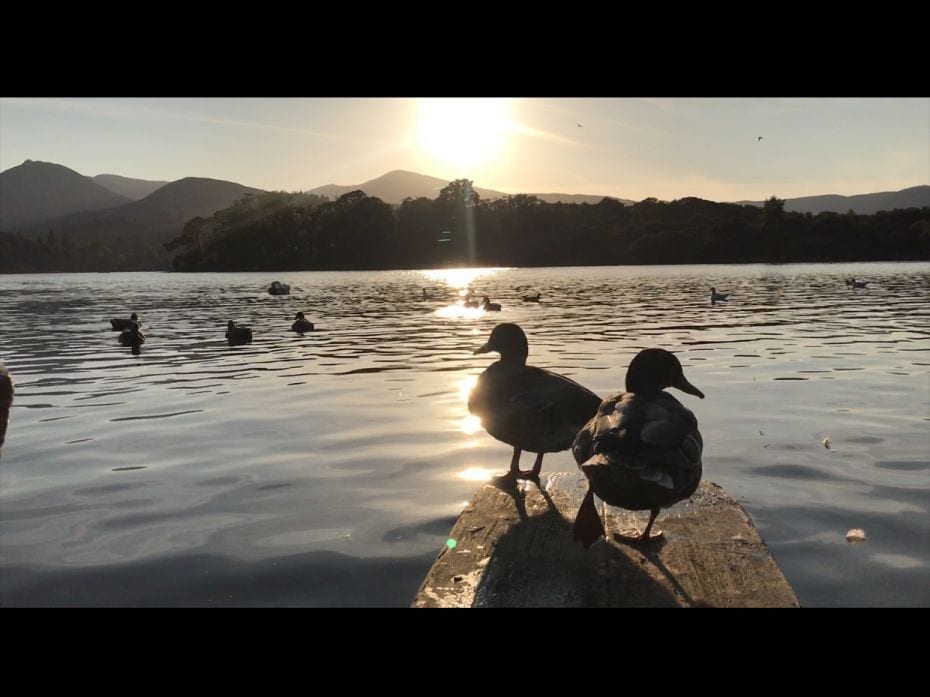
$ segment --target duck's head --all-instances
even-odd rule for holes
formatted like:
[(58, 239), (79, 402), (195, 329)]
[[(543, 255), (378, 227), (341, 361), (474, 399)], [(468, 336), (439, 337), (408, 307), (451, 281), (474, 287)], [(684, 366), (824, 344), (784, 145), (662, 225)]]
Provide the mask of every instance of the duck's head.
[(227, 324), (228, 331), (229, 330), (231, 330), (235, 328), (235, 324), (233, 320), (229, 320)]
[(294, 319), (297, 320), (301, 319), (305, 319), (304, 313), (302, 312), (297, 312)]
[(522, 329), (517, 325), (512, 323), (503, 323), (497, 325), (492, 331), (490, 338), (483, 346), (475, 350), (473, 354), (480, 354), (495, 351), (500, 353), (502, 362), (518, 361), (525, 364), (528, 353), (528, 344), (526, 336)]
[(716, 293), (716, 291), (715, 287), (712, 287), (711, 290), (712, 294), (715, 293)]
[(703, 398), (704, 394), (684, 377), (681, 364), (675, 355), (663, 349), (644, 349), (633, 360), (628, 369), (626, 377), (626, 391), (641, 394), (655, 394), (667, 387), (674, 387), (684, 392)]
[(134, 312), (133, 312), (130, 317), (131, 320), (135, 322), (138, 322), (138, 317), (136, 313)]

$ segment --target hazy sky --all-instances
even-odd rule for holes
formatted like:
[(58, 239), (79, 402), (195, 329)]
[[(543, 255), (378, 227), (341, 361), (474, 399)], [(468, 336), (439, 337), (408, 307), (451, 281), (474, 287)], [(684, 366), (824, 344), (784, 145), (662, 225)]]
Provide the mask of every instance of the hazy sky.
[(723, 99), (612, 98), (418, 99), (397, 98), (205, 99), (0, 98), (0, 171), (30, 159), (60, 163), (86, 175), (113, 173), (141, 179), (173, 180), (187, 176), (212, 177), (265, 189), (306, 190), (325, 184), (357, 184), (398, 168), (449, 179), (468, 177), (477, 185), (513, 193), (529, 191), (600, 194), (638, 200), (651, 195), (666, 200), (688, 196), (724, 201), (837, 193), (847, 195), (900, 189), (930, 182), (930, 98), (896, 99), (727, 98)]

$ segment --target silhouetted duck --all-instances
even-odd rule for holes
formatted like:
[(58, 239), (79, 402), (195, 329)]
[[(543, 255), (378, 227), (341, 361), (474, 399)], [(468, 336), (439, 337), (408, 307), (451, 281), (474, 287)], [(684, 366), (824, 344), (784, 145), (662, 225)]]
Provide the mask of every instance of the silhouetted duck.
[(619, 541), (641, 544), (651, 540), (650, 531), (659, 511), (691, 496), (700, 482), (702, 471), (701, 458), (703, 443), (695, 415), (663, 388), (673, 387), (704, 399), (704, 394), (686, 380), (678, 358), (664, 349), (645, 349), (632, 360), (626, 375), (626, 391), (610, 397), (601, 403), (595, 416), (577, 433), (572, 450), (576, 461), (588, 479), (589, 489), (579, 509), (574, 525), (574, 537), (588, 547), (604, 533), (604, 528), (593, 502), (594, 493), (608, 504), (632, 510), (650, 510), (650, 518), (644, 531), (638, 535), (613, 535)]
[(12, 378), (2, 362), (0, 362), (0, 446), (2, 446), (4, 441), (14, 394), (14, 384)]
[(852, 278), (847, 280), (847, 285), (853, 288), (866, 288), (869, 282), (858, 281), (854, 278)]
[(538, 293), (534, 296), (523, 296), (523, 302), (532, 302), (539, 303), (541, 299), (541, 293)]
[(715, 288), (713, 286), (711, 289), (711, 301), (713, 305), (718, 301), (726, 301), (730, 293), (717, 293)]
[(485, 295), (483, 298), (482, 307), (485, 311), (501, 311), (501, 305), (498, 303), (491, 303), (489, 297)]
[[(495, 351), (500, 353), (501, 359), (493, 363), (480, 375), (468, 399), (468, 410), (480, 418), (485, 429), (495, 438), (512, 446), (514, 450), (509, 472), (502, 479), (530, 478), (537, 481), (544, 453), (569, 449), (579, 429), (596, 413), (600, 400), (596, 394), (567, 377), (536, 367), (526, 365), (529, 344), (523, 331), (517, 324), (505, 323), (496, 326), (486, 344), (473, 352), (477, 354)], [(522, 450), (538, 453), (532, 471), (519, 470), (519, 460)]]
[(146, 341), (145, 337), (139, 330), (139, 325), (135, 322), (130, 322), (128, 327), (124, 329), (117, 339), (121, 345), (131, 347), (133, 354), (137, 355), (141, 353), (140, 346)]
[(140, 327), (142, 323), (138, 319), (137, 314), (133, 311), (129, 319), (111, 319), (112, 331), (119, 331), (129, 329), (131, 323), (133, 323)]
[(274, 295), (286, 295), (290, 293), (290, 285), (282, 283), (275, 281), (271, 283), (267, 293)]
[(306, 319), (303, 312), (297, 312), (295, 318), (296, 321), (292, 324), (291, 330), (300, 333), (313, 331), (314, 327), (313, 323)]
[(236, 326), (232, 320), (228, 320), (226, 337), (230, 346), (246, 344), (252, 342), (252, 330), (246, 326)]

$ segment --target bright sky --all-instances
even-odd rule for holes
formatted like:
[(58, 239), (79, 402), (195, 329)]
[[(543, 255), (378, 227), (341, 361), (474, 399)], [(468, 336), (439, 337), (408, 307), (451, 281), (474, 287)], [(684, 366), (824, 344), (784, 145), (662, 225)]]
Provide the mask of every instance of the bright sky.
[(893, 190), (930, 183), (930, 98), (893, 99), (729, 98), (723, 99), (617, 98), (414, 99), (384, 98), (193, 99), (1, 98), (0, 103), (0, 171), (29, 159), (59, 163), (87, 175), (111, 173), (142, 179), (175, 180), (189, 175), (223, 179), (264, 189), (307, 190), (326, 184), (358, 184), (398, 168), (449, 179), (467, 177), (479, 186), (510, 192), (601, 194), (637, 200), (650, 196), (668, 200), (691, 195), (718, 201), (759, 200), (775, 195), (784, 198), (831, 193), (847, 195)]

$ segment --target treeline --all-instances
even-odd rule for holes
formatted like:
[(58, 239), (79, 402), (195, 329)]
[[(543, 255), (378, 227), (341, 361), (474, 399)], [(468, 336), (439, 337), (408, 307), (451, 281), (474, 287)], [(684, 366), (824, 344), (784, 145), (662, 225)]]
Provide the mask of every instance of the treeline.
[(330, 202), (300, 202), (283, 193), (249, 196), (211, 218), (191, 220), (169, 247), (180, 252), (173, 261), (177, 270), (255, 270), (421, 268), (455, 265), (525, 266), (623, 264), (893, 260), (930, 259), (930, 207), (903, 209), (868, 215), (825, 213), (815, 215), (785, 212), (783, 200), (771, 197), (762, 208), (687, 198), (669, 202), (648, 199), (629, 207), (607, 197), (598, 204), (547, 203), (523, 194), (484, 202), (474, 191), (470, 180), (454, 180), (434, 199), (408, 199), (396, 208), (356, 190)]
[(0, 273), (65, 272), (93, 272), (135, 270), (163, 270), (171, 267), (171, 258), (164, 248), (164, 244), (148, 240), (142, 241), (126, 233), (115, 234), (92, 240), (76, 239), (67, 232), (57, 236), (53, 230), (34, 238), (7, 232), (0, 232)]
[[(482, 201), (468, 180), (451, 181), (435, 199), (415, 198), (394, 206), (356, 190), (333, 201), (315, 195), (277, 192), (249, 195), (210, 217), (190, 220), (179, 235), (164, 246), (176, 270), (195, 271), (368, 269), (445, 267), (457, 265), (500, 266), (546, 266), (620, 264), (798, 262), (807, 261), (930, 260), (930, 207), (899, 209), (869, 215), (822, 213), (816, 215), (785, 212), (783, 200), (772, 196), (763, 207), (712, 202), (692, 197), (665, 203), (651, 198), (630, 206), (608, 198), (596, 204), (547, 203), (526, 194)], [(0, 271), (63, 270), (119, 270), (122, 250), (131, 248), (131, 240), (82, 250), (68, 240), (24, 241), (0, 234)]]

